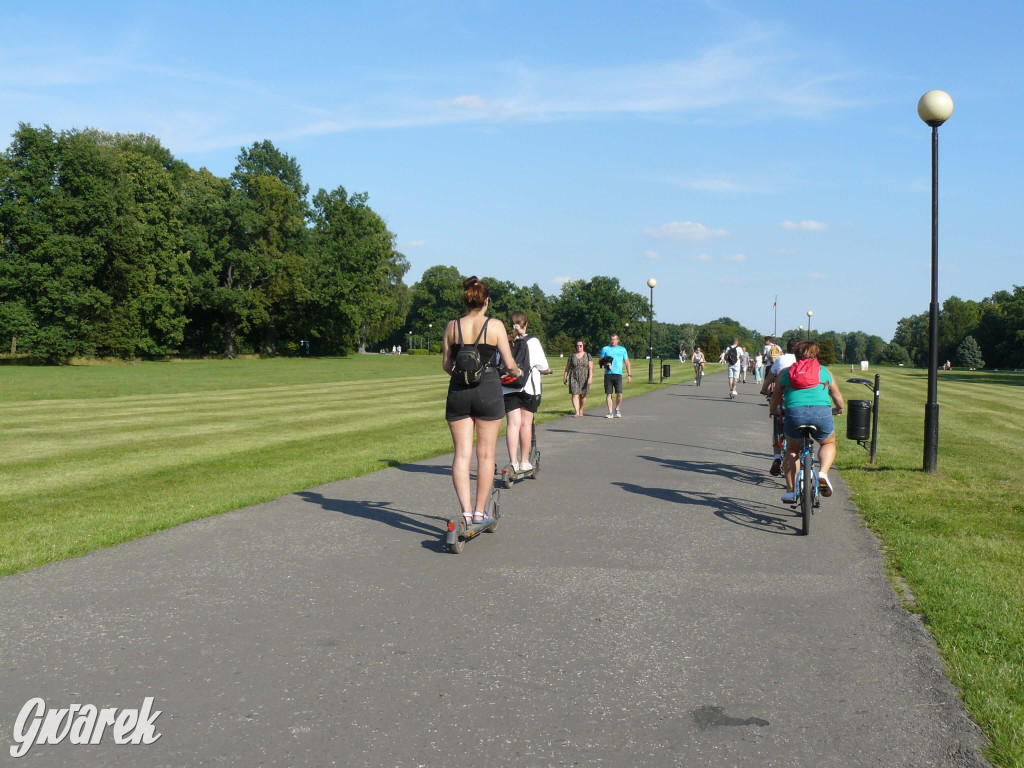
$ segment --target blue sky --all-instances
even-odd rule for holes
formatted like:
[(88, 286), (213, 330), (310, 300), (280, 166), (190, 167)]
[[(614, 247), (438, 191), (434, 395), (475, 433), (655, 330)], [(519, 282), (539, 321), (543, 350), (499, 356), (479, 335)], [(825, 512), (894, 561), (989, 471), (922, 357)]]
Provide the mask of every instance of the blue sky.
[(956, 112), (940, 130), (940, 300), (952, 295), (976, 300), (1023, 282), (1021, 141), (1024, 4), (1009, 2), (594, 2), (194, 2), (52, 2), (6, 7), (0, 61), (0, 126), (6, 147), (18, 123), (153, 134), (180, 159), (226, 177), (241, 147), (266, 138), (299, 161), (310, 187), (367, 192), (411, 263), (410, 285), (431, 265), (444, 264), (557, 292), (564, 280), (612, 274), (627, 288), (647, 295), (646, 280), (655, 276), (655, 317), (666, 322), (704, 322), (726, 314), (757, 330), (771, 331), (776, 293), (779, 331), (803, 323), (810, 308), (813, 329), (862, 330), (890, 338), (900, 317), (928, 310), (930, 285), (930, 130), (916, 115), (917, 100), (932, 87), (950, 92)]

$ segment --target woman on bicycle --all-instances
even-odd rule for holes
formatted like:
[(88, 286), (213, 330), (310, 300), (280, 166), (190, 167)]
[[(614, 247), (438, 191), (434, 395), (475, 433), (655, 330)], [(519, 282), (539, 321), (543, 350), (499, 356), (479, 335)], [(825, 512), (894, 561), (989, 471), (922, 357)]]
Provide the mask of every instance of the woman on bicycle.
[(695, 350), (692, 356), (692, 363), (694, 367), (694, 383), (699, 386), (699, 382), (702, 377), (705, 363), (705, 357), (699, 345)]
[(821, 469), (819, 476), (819, 493), (825, 497), (831, 497), (833, 490), (827, 475), (837, 455), (833, 414), (841, 414), (845, 406), (838, 386), (828, 370), (817, 362), (819, 348), (816, 342), (804, 341), (796, 345), (795, 356), (797, 362), (782, 372), (776, 383), (770, 403), (770, 413), (783, 415), (783, 429), (786, 440), (785, 475), (787, 491), (782, 498), (783, 503), (793, 503), (796, 499), (794, 488), (797, 461), (803, 437), (801, 426), (812, 425), (817, 428), (814, 438), (820, 445), (818, 458)]

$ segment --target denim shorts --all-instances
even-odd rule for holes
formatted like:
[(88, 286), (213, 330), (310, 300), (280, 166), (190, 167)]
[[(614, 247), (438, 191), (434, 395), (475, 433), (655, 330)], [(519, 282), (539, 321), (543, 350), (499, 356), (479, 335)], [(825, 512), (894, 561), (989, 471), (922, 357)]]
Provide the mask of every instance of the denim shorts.
[(784, 412), (784, 433), (787, 439), (800, 441), (803, 436), (799, 427), (803, 425), (813, 425), (818, 427), (814, 437), (818, 442), (825, 440), (834, 433), (834, 424), (831, 406), (821, 405), (817, 406), (803, 406), (787, 408)]
[(734, 379), (740, 378), (740, 373), (741, 367), (740, 363), (737, 363), (728, 367), (728, 377)]

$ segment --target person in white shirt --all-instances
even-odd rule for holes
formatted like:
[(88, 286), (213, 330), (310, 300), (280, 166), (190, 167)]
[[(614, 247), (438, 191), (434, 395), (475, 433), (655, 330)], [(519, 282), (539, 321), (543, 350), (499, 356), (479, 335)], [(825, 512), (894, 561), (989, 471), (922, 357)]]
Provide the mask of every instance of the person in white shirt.
[(534, 418), (541, 403), (541, 376), (552, 373), (540, 341), (527, 333), (528, 319), (523, 311), (514, 311), (511, 316), (514, 339), (514, 344), (526, 344), (529, 356), (529, 369), (523, 369), (526, 376), (525, 382), (521, 388), (502, 387), (507, 421), (506, 440), (510, 462), (516, 472), (527, 472), (534, 469), (528, 459), (532, 443)]
[[(770, 399), (773, 391), (775, 382), (782, 372), (792, 365), (796, 360), (794, 352), (798, 339), (794, 337), (789, 340), (786, 353), (780, 356), (773, 364), (765, 376), (760, 392)], [(770, 470), (770, 475), (779, 476), (782, 472), (782, 448), (783, 442), (782, 419), (773, 415), (773, 431), (772, 438), (773, 460)]]

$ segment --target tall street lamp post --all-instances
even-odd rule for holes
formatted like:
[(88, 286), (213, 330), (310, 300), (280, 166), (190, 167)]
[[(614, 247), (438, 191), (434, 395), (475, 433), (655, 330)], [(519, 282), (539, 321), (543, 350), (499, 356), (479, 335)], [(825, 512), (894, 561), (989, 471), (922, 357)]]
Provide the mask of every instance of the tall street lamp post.
[(430, 354), (430, 350), (429, 346), (430, 342), (430, 333), (432, 330), (432, 323), (428, 323), (427, 348), (427, 352), (428, 356)]
[(653, 374), (654, 370), (653, 365), (653, 290), (658, 282), (652, 277), (646, 282), (650, 289), (649, 335), (649, 383), (654, 384), (654, 379)]
[(808, 319), (806, 339), (809, 340), (810, 335), (811, 319), (813, 312), (812, 310), (807, 310), (806, 314)]
[(939, 426), (939, 406), (937, 400), (938, 347), (939, 332), (938, 327), (939, 308), (938, 303), (938, 129), (953, 113), (953, 102), (948, 93), (940, 90), (931, 90), (922, 96), (918, 104), (918, 113), (921, 119), (932, 128), (932, 217), (931, 240), (931, 299), (929, 307), (929, 354), (928, 387), (925, 420), (924, 451), (923, 469), (931, 473), (937, 472), (937, 461)]

